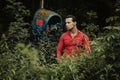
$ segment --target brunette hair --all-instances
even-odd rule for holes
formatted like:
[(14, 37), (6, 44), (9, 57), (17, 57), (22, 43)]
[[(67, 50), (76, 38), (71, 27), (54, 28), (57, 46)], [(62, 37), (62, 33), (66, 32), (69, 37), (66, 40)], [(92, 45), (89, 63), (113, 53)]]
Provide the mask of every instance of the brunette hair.
[(66, 19), (67, 18), (72, 18), (72, 21), (75, 22), (77, 21), (76, 17), (73, 15), (68, 15), (64, 18)]

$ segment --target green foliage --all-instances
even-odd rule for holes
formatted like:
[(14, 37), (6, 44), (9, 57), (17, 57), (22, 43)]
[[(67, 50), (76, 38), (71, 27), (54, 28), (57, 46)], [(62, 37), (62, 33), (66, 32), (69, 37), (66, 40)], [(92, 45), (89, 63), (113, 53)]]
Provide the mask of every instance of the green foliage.
[[(2, 61), (0, 63), (1, 70), (0, 68), (1, 75), (0, 76), (1, 76), (0, 79), (11, 80), (17, 79), (18, 80), (25, 80), (30, 79), (30, 80), (34, 79), (38, 80), (36, 79), (39, 78), (38, 73), (37, 72), (41, 69), (40, 66), (40, 62), (38, 57), (39, 57), (37, 53), (38, 53), (36, 49), (35, 51), (34, 47), (33, 49), (29, 43), (29, 45), (25, 45), (21, 43), (17, 44), (13, 49), (14, 49), (14, 52), (9, 51), (9, 52), (2, 53), (0, 56), (0, 57)], [(38, 76), (38, 77), (35, 78), (35, 76)]]
[(91, 10), (90, 12), (89, 10), (86, 14), (86, 17), (89, 19), (85, 22), (82, 22), (81, 26), (85, 28), (82, 30), (82, 31), (88, 35), (90, 37), (91, 41), (95, 40), (93, 39), (100, 35), (100, 28), (99, 30), (100, 26), (96, 24), (98, 23), (96, 21), (97, 17), (97, 13), (95, 11)]
[(30, 11), (26, 9), (26, 8), (23, 4), (22, 2), (16, 2), (16, 0), (5, 0), (9, 3), (6, 5), (7, 14), (8, 12), (14, 19), (18, 20), (20, 18), (25, 18), (25, 17), (30, 15)]
[[(15, 20), (14, 22), (10, 22), (9, 29), (7, 33), (2, 35), (2, 39), (0, 41), (0, 80), (119, 80), (120, 78), (120, 57), (119, 53), (120, 43), (120, 24), (119, 26), (120, 20), (119, 22), (120, 17), (118, 16), (119, 11), (119, 7), (116, 7), (117, 10), (116, 15), (106, 19), (106, 23), (110, 24), (102, 29), (105, 30), (101, 33), (99, 30), (99, 26), (98, 26), (95, 21), (94, 23), (92, 22), (96, 20), (97, 15), (95, 12), (91, 11), (87, 13), (90, 21), (84, 22), (81, 26), (86, 26), (83, 31), (88, 34), (90, 38), (91, 50), (91, 54), (81, 54), (80, 58), (75, 59), (63, 58), (62, 56), (61, 63), (58, 64), (56, 61), (55, 50), (56, 52), (57, 41), (53, 41), (49, 40), (46, 36), (36, 42), (31, 41), (31, 43), (29, 39), (30, 31), (29, 33), (30, 24), (24, 20), (25, 16), (27, 16), (28, 12), (22, 5), (22, 3), (17, 2), (14, 0), (6, 0), (11, 4), (6, 7), (11, 11), (11, 14)], [(61, 35), (57, 34), (56, 33), (56, 38), (58, 39), (57, 37)]]
[(13, 42), (11, 43), (24, 42), (28, 42), (28, 38), (30, 37), (30, 32), (29, 31), (30, 27), (31, 27), (29, 23), (25, 21), (25, 18), (28, 16), (30, 16), (30, 11), (26, 9), (26, 7), (20, 2), (16, 2), (16, 0), (6, 0), (8, 3), (5, 8), (6, 8), (6, 13), (8, 14), (9, 12), (9, 17), (11, 17), (11, 21), (13, 21), (9, 23), (9, 28), (6, 34), (5, 33), (6, 37), (6, 41), (9, 41), (9, 43)]

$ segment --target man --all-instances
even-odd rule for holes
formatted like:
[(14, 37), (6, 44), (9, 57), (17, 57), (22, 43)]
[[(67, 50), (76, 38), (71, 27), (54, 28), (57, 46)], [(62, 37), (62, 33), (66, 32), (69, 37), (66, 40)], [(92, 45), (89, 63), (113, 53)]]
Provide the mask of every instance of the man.
[(89, 53), (90, 53), (90, 47), (89, 40), (88, 36), (84, 34), (84, 33), (77, 29), (77, 24), (75, 16), (71, 15), (68, 15), (65, 19), (65, 24), (67, 31), (68, 32), (63, 33), (60, 38), (59, 41), (56, 52), (57, 59), (58, 58), (62, 56), (62, 50), (64, 50), (63, 55), (66, 56), (73, 54)]

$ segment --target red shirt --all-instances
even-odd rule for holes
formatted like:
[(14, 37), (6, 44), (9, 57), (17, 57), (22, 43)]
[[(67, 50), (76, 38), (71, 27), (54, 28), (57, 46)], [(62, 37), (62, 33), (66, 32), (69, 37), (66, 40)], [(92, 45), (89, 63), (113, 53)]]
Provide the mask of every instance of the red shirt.
[(80, 46), (81, 48), (83, 44), (84, 45), (87, 47), (85, 47), (90, 53), (90, 49), (89, 40), (87, 36), (88, 35), (83, 34), (82, 32), (78, 30), (78, 31), (75, 37), (73, 39), (71, 36), (70, 32), (68, 31), (62, 34), (59, 40), (59, 41), (56, 53), (57, 56), (61, 56), (62, 51), (64, 48), (64, 53), (67, 54), (71, 54), (73, 51), (74, 53), (78, 52), (79, 48), (80, 50)]

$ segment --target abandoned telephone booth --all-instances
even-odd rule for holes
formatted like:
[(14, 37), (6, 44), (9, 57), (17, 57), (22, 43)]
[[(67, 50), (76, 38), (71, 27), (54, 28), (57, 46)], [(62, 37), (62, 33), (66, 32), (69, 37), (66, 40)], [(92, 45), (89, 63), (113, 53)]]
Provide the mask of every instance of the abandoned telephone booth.
[(40, 39), (45, 36), (45, 33), (48, 37), (49, 38), (53, 38), (55, 33), (55, 31), (57, 31), (60, 27), (61, 29), (62, 23), (62, 19), (60, 15), (50, 10), (47, 10), (43, 8), (38, 10), (37, 10), (35, 14), (32, 22), (33, 32), (34, 37), (36, 40)]

